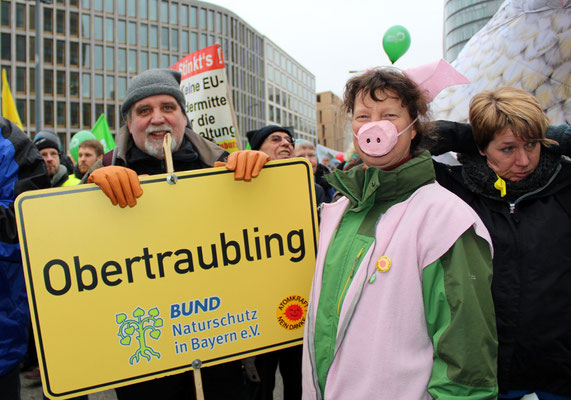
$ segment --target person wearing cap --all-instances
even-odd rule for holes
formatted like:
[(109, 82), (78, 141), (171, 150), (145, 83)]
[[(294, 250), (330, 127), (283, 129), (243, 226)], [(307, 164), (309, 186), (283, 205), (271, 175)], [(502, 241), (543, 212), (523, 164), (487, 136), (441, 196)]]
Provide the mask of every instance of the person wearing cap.
[(51, 181), (52, 187), (64, 187), (76, 185), (80, 183), (80, 180), (68, 173), (68, 169), (61, 163), (61, 147), (60, 140), (56, 134), (50, 131), (40, 131), (35, 137), (33, 143), (40, 152), (46, 165)]
[[(167, 172), (163, 152), (163, 139), (168, 132), (172, 138), (172, 158), (175, 171), (194, 170), (224, 165), (228, 170), (235, 170), (234, 179), (247, 181), (257, 176), (269, 157), (258, 151), (238, 151), (229, 155), (225, 150), (194, 132), (190, 127), (185, 112), (185, 98), (180, 88), (181, 75), (179, 71), (167, 69), (150, 69), (133, 78), (129, 85), (121, 111), (126, 122), (117, 134), (115, 149), (93, 165), (86, 180), (90, 183), (96, 183), (110, 199), (114, 205), (134, 207), (143, 192), (138, 180), (138, 175), (145, 174), (153, 175)], [(156, 399), (167, 400), (195, 399), (194, 377), (190, 371), (115, 389), (119, 400), (152, 400)], [(202, 369), (202, 376), (205, 399), (235, 399), (242, 390), (242, 365), (239, 360)]]
[(5, 118), (0, 117), (0, 175), (0, 341), (0, 400), (20, 400), (19, 365), (25, 357), (28, 343), (29, 310), (28, 305), (14, 209), (14, 200), (20, 194), (26, 191), (50, 187), (50, 182), (44, 161), (30, 139), (14, 124)]
[(181, 75), (179, 71), (168, 69), (149, 69), (133, 78), (129, 85), (126, 97), (121, 108), (122, 115), (126, 122), (117, 133), (115, 149), (92, 166), (87, 182), (97, 184), (111, 200), (113, 204), (123, 207), (136, 205), (136, 200), (143, 192), (136, 175), (167, 173), (162, 146), (165, 134), (170, 132), (172, 156), (175, 171), (192, 170), (224, 165), (228, 170), (233, 170), (235, 179), (248, 181), (257, 176), (269, 158), (259, 151), (238, 151), (229, 155), (225, 150), (194, 132), (191, 128), (185, 112), (185, 98), (180, 88)]
[[(257, 130), (247, 132), (247, 137), (252, 150), (259, 150), (267, 155), (271, 161), (275, 160), (288, 159), (294, 157), (294, 138), (290, 131), (286, 128), (276, 125), (269, 125)], [(319, 184), (315, 183), (316, 202), (317, 206), (329, 201), (328, 197), (325, 193), (324, 189)]]

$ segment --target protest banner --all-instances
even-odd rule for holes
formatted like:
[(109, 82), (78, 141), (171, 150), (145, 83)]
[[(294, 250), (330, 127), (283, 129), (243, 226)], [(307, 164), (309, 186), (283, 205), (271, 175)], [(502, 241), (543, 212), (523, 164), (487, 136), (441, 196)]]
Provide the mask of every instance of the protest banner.
[(238, 150), (238, 128), (235, 117), (226, 75), (224, 61), (220, 45), (216, 44), (190, 54), (177, 62), (171, 69), (180, 71), (182, 76), (181, 83), (181, 89), (184, 94), (186, 102), (186, 112), (192, 128), (196, 133), (213, 140), (227, 151), (232, 152)]
[[(304, 159), (269, 162), (252, 182), (235, 181), (232, 173), (223, 168), (177, 173), (177, 180), (166, 174), (140, 178), (144, 193), (135, 207), (122, 209), (113, 205), (96, 185), (87, 185), (27, 192), (18, 197), (15, 206), (32, 321), (45, 393), (52, 398), (67, 398), (191, 370), (193, 363), (206, 367), (270, 351), (301, 344), (317, 245), (317, 221), (311, 167)], [(78, 229), (78, 216), (82, 218), (83, 231)]]

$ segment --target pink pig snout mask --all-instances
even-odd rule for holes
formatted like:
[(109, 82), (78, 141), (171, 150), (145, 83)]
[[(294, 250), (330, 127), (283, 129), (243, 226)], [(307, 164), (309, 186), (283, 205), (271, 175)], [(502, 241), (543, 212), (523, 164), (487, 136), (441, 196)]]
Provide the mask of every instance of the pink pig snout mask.
[(409, 125), (400, 132), (397, 131), (397, 127), (389, 121), (383, 120), (366, 123), (361, 127), (355, 136), (357, 139), (360, 149), (367, 155), (375, 157), (380, 157), (386, 155), (394, 148), (398, 141), (398, 137), (404, 133), (415, 123), (418, 118), (415, 118)]

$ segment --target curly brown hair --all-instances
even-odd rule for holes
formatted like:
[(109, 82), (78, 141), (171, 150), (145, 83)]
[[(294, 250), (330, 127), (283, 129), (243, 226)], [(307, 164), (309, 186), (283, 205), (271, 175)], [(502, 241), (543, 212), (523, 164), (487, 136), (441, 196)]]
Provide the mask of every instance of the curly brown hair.
[(379, 98), (379, 94), (390, 92), (394, 93), (401, 101), (402, 106), (406, 108), (412, 121), (418, 117), (413, 127), (416, 132), (416, 136), (411, 143), (411, 153), (417, 155), (420, 149), (419, 145), (423, 140), (425, 135), (429, 134), (433, 130), (431, 125), (428, 121), (429, 110), (427, 97), (414, 81), (410, 79), (401, 71), (396, 68), (388, 67), (378, 67), (367, 71), (350, 79), (345, 85), (344, 98), (344, 107), (347, 113), (353, 114), (356, 96), (364, 96), (368, 95), (375, 101), (382, 101), (384, 98)]

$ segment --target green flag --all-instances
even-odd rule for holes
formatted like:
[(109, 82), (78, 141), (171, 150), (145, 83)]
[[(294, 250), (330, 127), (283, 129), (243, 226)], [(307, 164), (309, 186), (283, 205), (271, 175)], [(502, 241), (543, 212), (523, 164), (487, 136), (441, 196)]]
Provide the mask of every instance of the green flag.
[(100, 116), (91, 130), (91, 131), (95, 136), (102, 144), (106, 153), (111, 150), (115, 148), (115, 142), (112, 134), (111, 134), (109, 126), (106, 118), (104, 114), (101, 114)]

